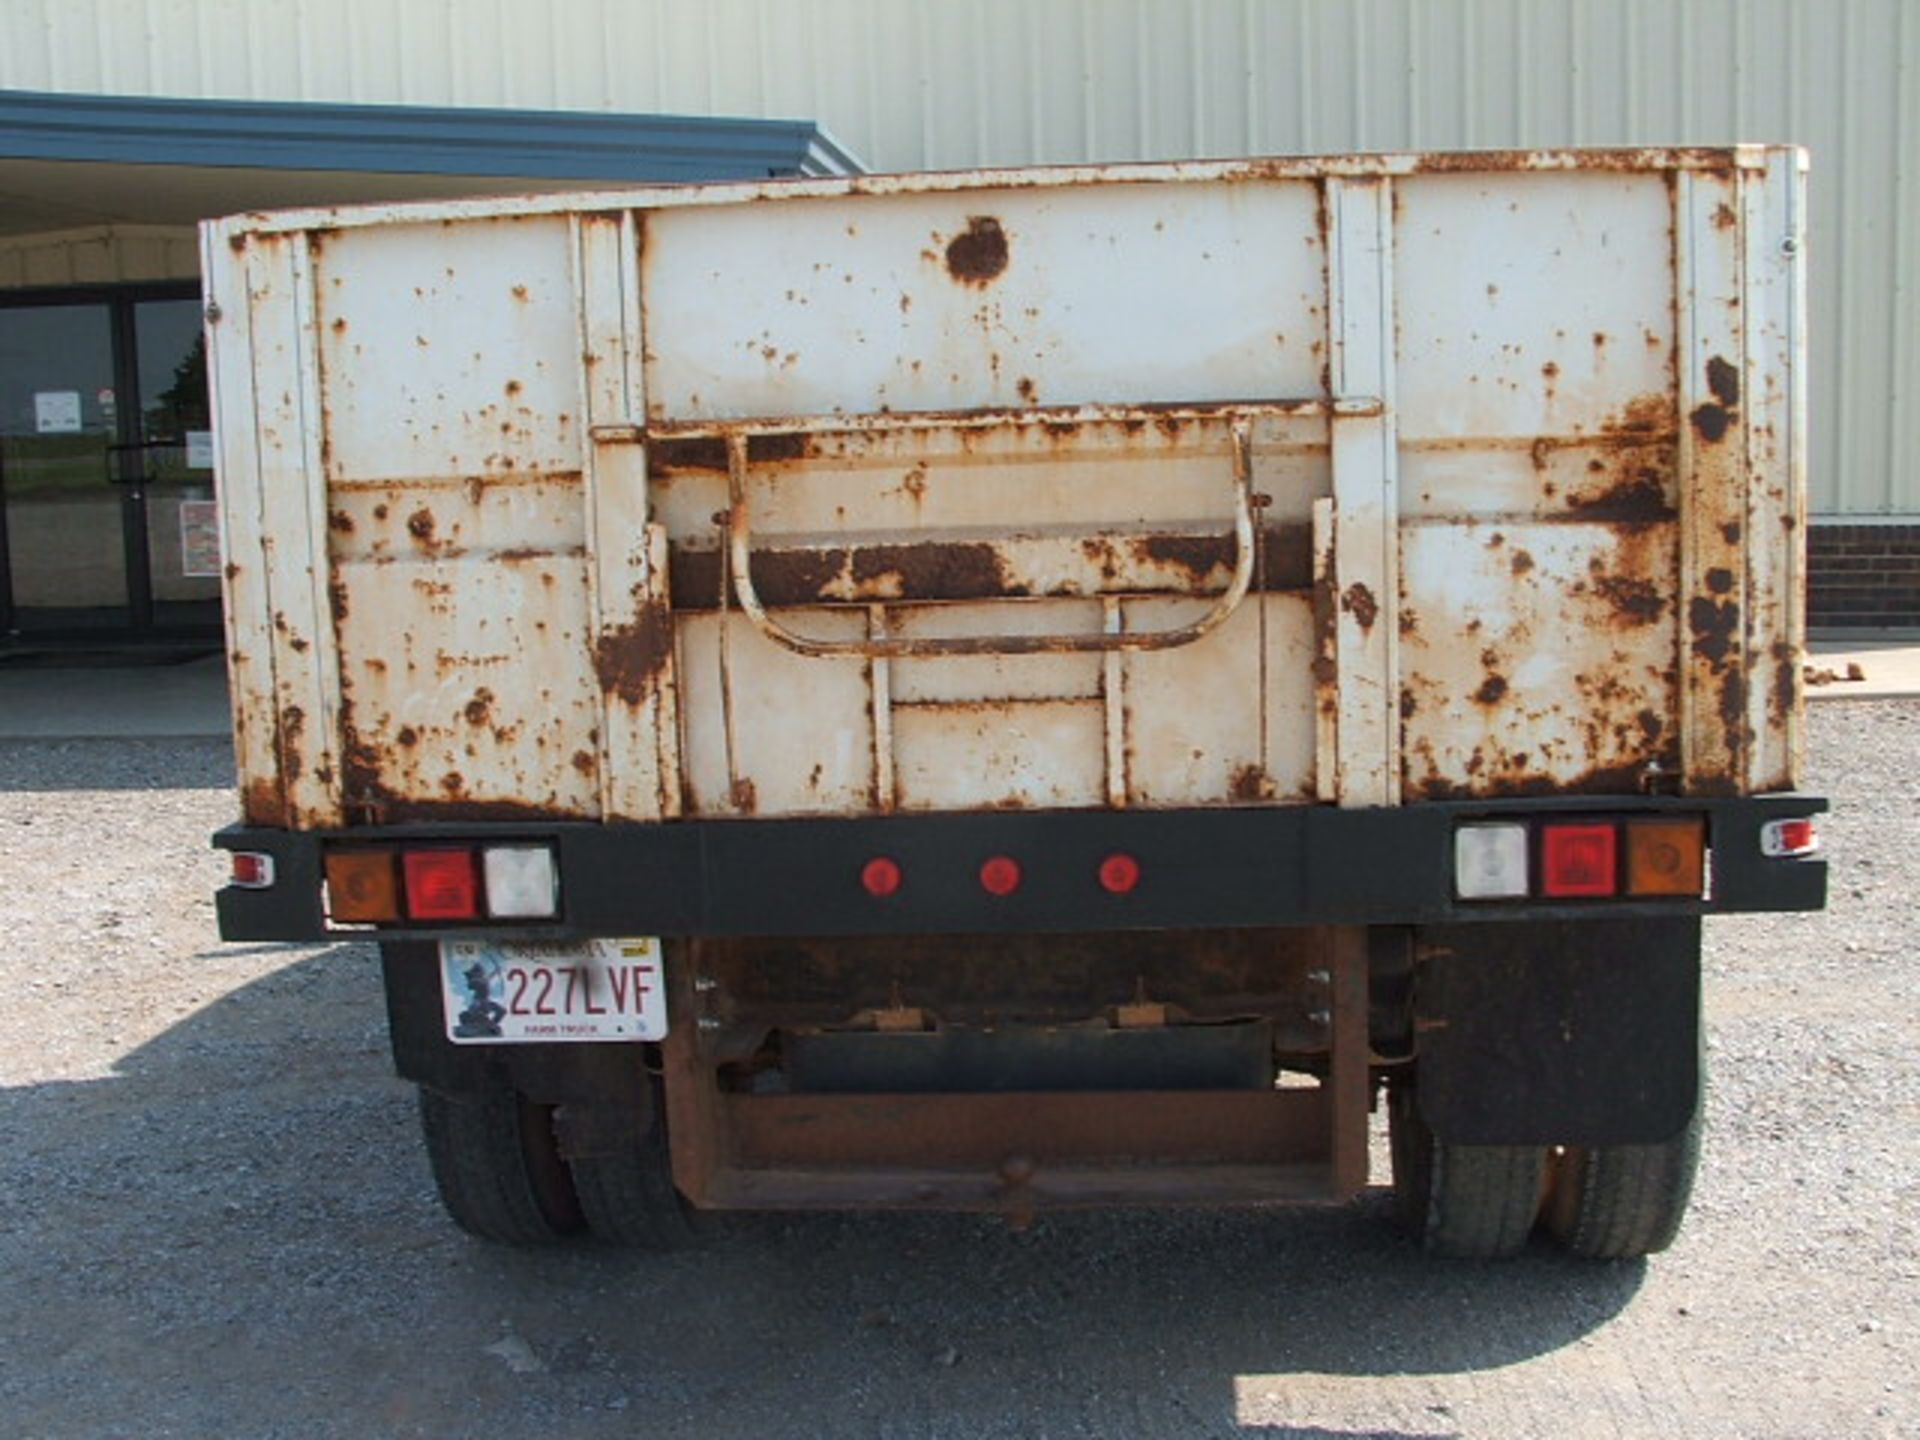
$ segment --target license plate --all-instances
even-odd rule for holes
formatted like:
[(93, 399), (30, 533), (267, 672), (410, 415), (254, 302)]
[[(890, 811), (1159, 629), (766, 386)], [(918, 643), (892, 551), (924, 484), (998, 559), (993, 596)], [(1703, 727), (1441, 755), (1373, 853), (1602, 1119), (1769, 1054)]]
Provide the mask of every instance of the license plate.
[(643, 938), (545, 944), (478, 941), (444, 942), (439, 946), (447, 1037), (456, 1044), (490, 1044), (661, 1040), (668, 1032), (659, 940)]

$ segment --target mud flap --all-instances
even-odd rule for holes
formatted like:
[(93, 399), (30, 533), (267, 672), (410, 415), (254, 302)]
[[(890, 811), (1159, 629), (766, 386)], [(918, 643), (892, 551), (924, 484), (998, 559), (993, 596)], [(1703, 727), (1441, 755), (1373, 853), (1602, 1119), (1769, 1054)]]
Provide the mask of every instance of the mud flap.
[(1456, 1144), (1655, 1144), (1684, 1131), (1700, 1104), (1700, 925), (1697, 918), (1522, 922), (1423, 927), (1416, 932), (1415, 1024), (1419, 1109), (1437, 1138)]

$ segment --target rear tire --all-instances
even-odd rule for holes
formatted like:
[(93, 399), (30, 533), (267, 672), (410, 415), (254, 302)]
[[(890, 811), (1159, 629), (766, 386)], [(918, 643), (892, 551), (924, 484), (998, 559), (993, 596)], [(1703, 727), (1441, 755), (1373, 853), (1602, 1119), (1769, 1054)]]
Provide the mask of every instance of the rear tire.
[(419, 1097), (422, 1129), (434, 1179), (445, 1209), (459, 1227), (482, 1239), (513, 1246), (550, 1245), (582, 1230), (584, 1221), (567, 1167), (560, 1157), (553, 1130), (553, 1107), (532, 1103), (502, 1080), (491, 1080), (480, 1090), (453, 1094), (421, 1086)]
[(1437, 1140), (1420, 1114), (1414, 1087), (1403, 1085), (1389, 1091), (1389, 1116), (1395, 1198), (1403, 1223), (1429, 1254), (1451, 1258), (1486, 1260), (1513, 1257), (1526, 1247), (1540, 1210), (1546, 1166), (1546, 1152), (1541, 1147), (1456, 1145)]
[(580, 1156), (568, 1161), (579, 1205), (595, 1238), (614, 1245), (651, 1250), (685, 1249), (699, 1238), (698, 1216), (674, 1187), (664, 1122), (664, 1098), (657, 1082), (653, 1085), (651, 1110), (643, 1123), (637, 1120), (630, 1145), (614, 1154)]
[(1616, 1260), (1640, 1258), (1667, 1249), (1676, 1237), (1688, 1206), (1699, 1157), (1701, 1124), (1697, 1115), (1682, 1134), (1663, 1144), (1566, 1148), (1554, 1158), (1553, 1190), (1547, 1209), (1547, 1227), (1571, 1253), (1587, 1259)]

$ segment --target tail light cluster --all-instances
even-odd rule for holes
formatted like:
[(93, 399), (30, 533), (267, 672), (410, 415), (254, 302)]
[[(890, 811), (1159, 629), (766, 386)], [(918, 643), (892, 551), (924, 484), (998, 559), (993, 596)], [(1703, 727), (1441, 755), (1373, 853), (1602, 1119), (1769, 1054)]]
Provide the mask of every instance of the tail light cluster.
[(324, 859), (328, 915), (335, 923), (387, 923), (405, 921), (539, 920), (558, 915), (558, 877), (553, 851), (548, 845), (519, 843), (478, 846), (435, 844), (392, 846), (340, 846), (327, 849)]
[(1701, 817), (1661, 816), (1620, 820), (1580, 818), (1463, 823), (1455, 831), (1455, 891), (1463, 900), (1580, 899), (1623, 897), (1699, 898), (1705, 893), (1708, 875), (1705, 819)]

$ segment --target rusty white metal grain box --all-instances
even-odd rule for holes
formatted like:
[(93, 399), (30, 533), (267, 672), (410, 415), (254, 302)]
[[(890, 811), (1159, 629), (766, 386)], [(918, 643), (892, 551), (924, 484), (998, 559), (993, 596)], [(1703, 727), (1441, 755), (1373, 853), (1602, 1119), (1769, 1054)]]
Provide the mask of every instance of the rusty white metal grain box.
[(634, 820), (978, 809), (1414, 803), (1428, 798), (1542, 793), (1759, 792), (1789, 787), (1797, 770), (1803, 419), (1799, 153), (1745, 148), (1147, 166), (737, 185), (236, 217), (206, 229), (237, 730), (248, 817), (297, 827), (482, 814)]

